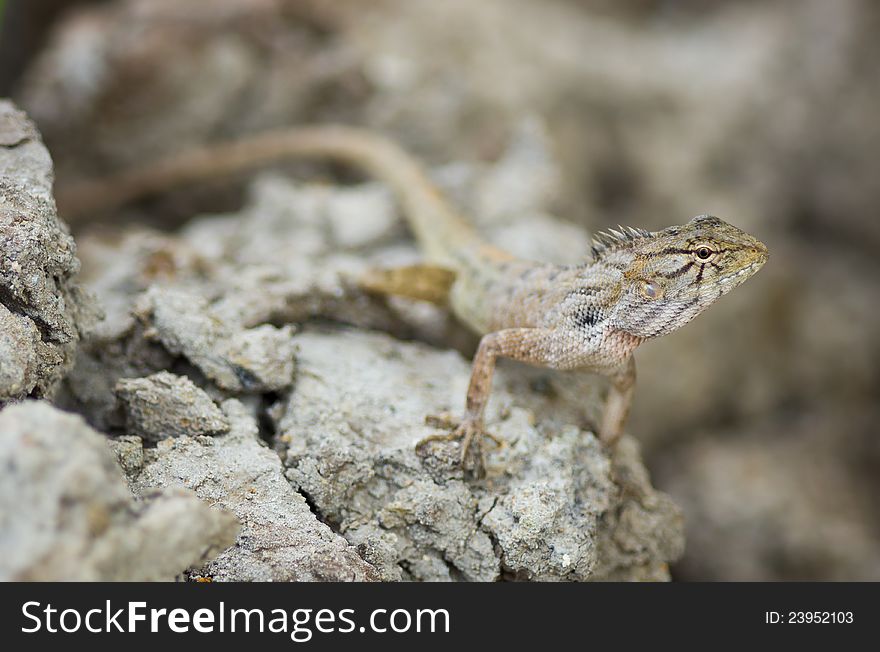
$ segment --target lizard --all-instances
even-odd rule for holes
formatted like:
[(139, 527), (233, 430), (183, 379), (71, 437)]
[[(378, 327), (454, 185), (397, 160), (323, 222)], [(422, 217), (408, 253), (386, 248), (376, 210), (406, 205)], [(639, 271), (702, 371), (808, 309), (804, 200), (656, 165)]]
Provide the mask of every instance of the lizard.
[(587, 261), (578, 265), (558, 265), (520, 259), (482, 239), (472, 222), (460, 215), (435, 187), (420, 164), (390, 140), (364, 129), (330, 124), (288, 128), (247, 137), (225, 144), (207, 145), (107, 179), (83, 183), (59, 194), (59, 205), (65, 214), (102, 211), (176, 186), (217, 177), (290, 158), (303, 157), (331, 159), (359, 167), (392, 187), (424, 258), (428, 289), (408, 292), (416, 298), (436, 298), (438, 284), (454, 315), (481, 337), (473, 361), (463, 416), (448, 434), (431, 435), (418, 445), (440, 439), (460, 440), (460, 465), (478, 475), (483, 468), (482, 436), (498, 441), (483, 425), (497, 359), (502, 357), (559, 370), (586, 369), (611, 379), (597, 435), (610, 450), (622, 435), (633, 396), (636, 376), (634, 352), (641, 344), (679, 329), (724, 295), (756, 273), (768, 259), (768, 248), (756, 238), (713, 215), (699, 215), (684, 224), (654, 231), (623, 226), (595, 234)]

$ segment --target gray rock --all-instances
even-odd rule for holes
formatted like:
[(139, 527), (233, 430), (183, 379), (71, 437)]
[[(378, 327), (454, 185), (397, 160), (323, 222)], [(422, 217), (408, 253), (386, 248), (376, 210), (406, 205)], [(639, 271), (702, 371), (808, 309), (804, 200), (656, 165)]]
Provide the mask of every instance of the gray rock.
[(160, 372), (145, 378), (121, 379), (116, 386), (116, 393), (124, 407), (128, 433), (153, 442), (170, 437), (215, 435), (227, 432), (229, 428), (228, 420), (207, 394), (196, 386), (190, 379), (165, 372)]
[(118, 463), (127, 476), (132, 476), (139, 472), (143, 467), (144, 462), (143, 441), (140, 437), (131, 435), (124, 435), (110, 440), (110, 445), (111, 449), (115, 455)]
[(236, 519), (227, 512), (209, 507), (187, 491), (154, 492), (135, 502), (104, 437), (87, 426), (80, 417), (61, 412), (45, 403), (29, 401), (0, 410), (0, 502), (0, 580), (88, 580), (119, 581), (171, 580), (191, 565), (204, 561), (234, 542), (238, 529)]
[(117, 383), (122, 379), (143, 377), (174, 366), (175, 358), (158, 343), (147, 340), (140, 325), (130, 320), (128, 326), (120, 332), (109, 335), (92, 335), (82, 343), (73, 369), (63, 383), (54, 403), (61, 407), (84, 415), (92, 426), (104, 432), (121, 432), (125, 426), (125, 415), (115, 391)]
[(52, 162), (33, 123), (8, 101), (0, 100), (0, 362), (0, 404), (30, 396), (51, 397), (60, 381), (72, 366), (78, 342), (86, 328), (96, 319), (97, 309), (91, 299), (83, 293), (75, 279), (79, 266), (74, 243), (65, 225), (58, 218), (52, 196)]
[(7, 398), (20, 397), (26, 394), (36, 386), (40, 375), (40, 361), (41, 343), (39, 330), (31, 319), (25, 316), (11, 312), (4, 305), (0, 304), (0, 366), (0, 395)]
[(273, 392), (289, 388), (293, 380), (295, 360), (295, 350), (292, 344), (293, 327), (288, 325), (280, 328), (265, 324), (254, 328), (241, 330), (233, 334), (225, 344), (224, 357), (243, 379), (242, 384), (248, 390), (262, 392)]
[(292, 381), (294, 352), (291, 342), (292, 328), (288, 326), (278, 328), (267, 325), (247, 330), (233, 320), (225, 319), (214, 312), (203, 297), (184, 290), (153, 286), (141, 297), (137, 311), (140, 317), (152, 327), (147, 336), (158, 341), (170, 352), (184, 356), (220, 388), (234, 392), (249, 391), (276, 391), (288, 387)]
[(144, 467), (131, 478), (132, 485), (138, 493), (148, 494), (158, 488), (190, 488), (202, 500), (229, 510), (238, 516), (243, 526), (237, 544), (197, 571), (216, 580), (243, 581), (358, 581), (378, 579), (377, 571), (359, 556), (355, 549), (326, 525), (318, 521), (303, 496), (296, 492), (285, 479), (282, 465), (276, 454), (260, 442), (256, 421), (238, 400), (228, 400), (222, 406), (232, 427), (228, 434), (215, 437), (184, 437), (162, 440), (156, 448), (144, 449)]
[(677, 558), (683, 550), (682, 518), (668, 497), (652, 491), (632, 440), (625, 441), (612, 462), (592, 434), (558, 419), (550, 400), (537, 401), (534, 409), (524, 408), (503, 368), (499, 372), (486, 420), (490, 430), (510, 443), (503, 449), (488, 453), (488, 479), (478, 483), (465, 480), (458, 465), (458, 443), (435, 442), (416, 453), (416, 442), (437, 430), (424, 424), (425, 415), (457, 410), (469, 378), (469, 364), (456, 354), (439, 352), (421, 345), (400, 343), (385, 336), (348, 332), (326, 334), (307, 332), (295, 337), (300, 349), (300, 374), (295, 391), (279, 421), (279, 438), (286, 449), (287, 478), (307, 497), (321, 515), (362, 551), (387, 579), (492, 581), (504, 577), (539, 580), (650, 579), (666, 576), (665, 564)]

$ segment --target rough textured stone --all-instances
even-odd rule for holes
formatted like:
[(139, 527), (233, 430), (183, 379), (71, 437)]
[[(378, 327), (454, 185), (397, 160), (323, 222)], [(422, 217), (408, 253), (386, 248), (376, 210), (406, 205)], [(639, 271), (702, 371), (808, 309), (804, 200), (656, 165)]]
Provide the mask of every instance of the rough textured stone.
[(58, 219), (52, 194), (52, 162), (33, 123), (8, 101), (0, 100), (0, 404), (29, 396), (51, 397), (63, 376), (72, 367), (78, 342), (96, 316), (96, 309), (90, 298), (83, 293), (76, 280), (79, 264), (74, 243), (65, 225)]
[(0, 580), (88, 580), (119, 581), (170, 580), (194, 564), (211, 557), (234, 542), (239, 526), (233, 515), (200, 502), (188, 490), (153, 492), (135, 502), (104, 437), (87, 426), (80, 417), (60, 412), (46, 403), (29, 401), (0, 410), (0, 502)]
[(170, 353), (184, 356), (220, 388), (235, 392), (246, 391), (275, 391), (288, 387), (292, 381), (294, 352), (290, 342), (292, 330), (289, 326), (278, 328), (267, 325), (244, 331), (240, 325), (223, 318), (214, 312), (203, 297), (185, 291), (154, 286), (144, 295), (138, 308), (138, 315), (152, 327), (147, 337), (160, 342)]
[(161, 372), (145, 378), (120, 380), (116, 385), (116, 393), (124, 405), (127, 432), (153, 442), (170, 437), (189, 436), (205, 436), (225, 433), (229, 428), (228, 421), (208, 395), (187, 378), (165, 372)]
[(489, 478), (481, 483), (466, 482), (458, 465), (458, 443), (431, 443), (419, 455), (414, 444), (437, 429), (423, 424), (425, 415), (457, 409), (468, 381), (469, 365), (455, 353), (439, 353), (423, 346), (396, 342), (384, 336), (345, 332), (299, 334), (301, 376), (277, 428), (286, 448), (287, 477), (348, 540), (360, 546), (386, 579), (491, 581), (504, 577), (540, 580), (581, 580), (613, 577), (644, 580), (665, 575), (665, 564), (680, 556), (683, 546), (681, 515), (669, 499), (651, 489), (633, 443), (627, 439), (612, 463), (593, 435), (561, 420), (548, 401), (536, 401), (535, 409), (524, 409), (504, 370), (499, 373), (487, 417), (487, 427), (511, 445), (488, 455)]
[(187, 487), (204, 501), (231, 511), (243, 524), (237, 543), (197, 572), (217, 580), (244, 581), (352, 581), (377, 579), (378, 575), (373, 567), (362, 559), (351, 545), (315, 517), (302, 495), (296, 493), (284, 477), (282, 465), (276, 454), (260, 442), (256, 422), (240, 402), (229, 399), (222, 406), (232, 426), (229, 434), (213, 437), (183, 437), (161, 441), (156, 448), (144, 450), (144, 466), (132, 475), (132, 484), (137, 492), (147, 494), (158, 488)]
[(4, 305), (0, 304), (0, 359), (2, 363), (0, 370), (0, 392), (7, 399), (26, 395), (37, 385), (40, 375), (40, 361), (41, 342), (39, 330), (32, 320), (24, 316), (9, 311)]

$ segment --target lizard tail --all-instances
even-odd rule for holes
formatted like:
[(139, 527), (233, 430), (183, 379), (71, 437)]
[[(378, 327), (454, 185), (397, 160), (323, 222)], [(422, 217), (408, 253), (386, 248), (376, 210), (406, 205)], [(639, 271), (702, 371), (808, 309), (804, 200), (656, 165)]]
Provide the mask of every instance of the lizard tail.
[(394, 143), (363, 129), (341, 126), (313, 126), (272, 131), (224, 144), (210, 145), (180, 153), (140, 168), (96, 181), (82, 182), (58, 191), (57, 196), (60, 212), (67, 218), (112, 210), (132, 201), (196, 182), (213, 179), (288, 159), (303, 158), (326, 158), (351, 164), (389, 184), (401, 203), (405, 215), (423, 252), (430, 261), (455, 267), (452, 253), (480, 246), (480, 240), (472, 226), (452, 210), (417, 162)]

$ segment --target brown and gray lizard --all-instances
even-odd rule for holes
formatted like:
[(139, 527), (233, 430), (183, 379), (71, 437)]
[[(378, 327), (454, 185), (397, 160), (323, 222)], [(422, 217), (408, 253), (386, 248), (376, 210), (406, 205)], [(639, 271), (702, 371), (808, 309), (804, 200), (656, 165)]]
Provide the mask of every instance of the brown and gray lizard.
[[(632, 397), (635, 378), (634, 350), (644, 342), (678, 329), (759, 270), (768, 258), (767, 248), (757, 239), (716, 217), (702, 214), (685, 224), (654, 232), (624, 227), (595, 236), (590, 261), (574, 267), (523, 261), (487, 243), (444, 199), (412, 157), (384, 138), (360, 129), (336, 126), (318, 126), (284, 130), (191, 151), (133, 172), (59, 193), (59, 205), (66, 214), (102, 210), (177, 186), (292, 157), (324, 157), (357, 165), (393, 187), (427, 262), (424, 274), (412, 269), (406, 274), (427, 280), (425, 298), (437, 293), (431, 290), (445, 283), (452, 312), (482, 337), (473, 363), (464, 416), (450, 435), (438, 435), (428, 439), (461, 439), (461, 463), (479, 469), (483, 461), (479, 437), (486, 435), (483, 420), (497, 357), (504, 357), (556, 369), (586, 369), (610, 377), (611, 384), (598, 434), (603, 442), (612, 447), (622, 433)], [(420, 289), (401, 292), (420, 297)]]

